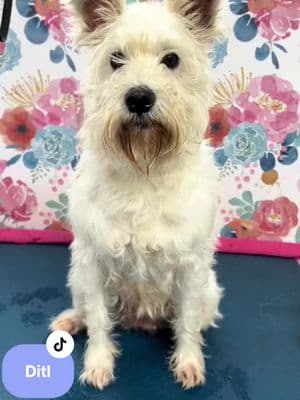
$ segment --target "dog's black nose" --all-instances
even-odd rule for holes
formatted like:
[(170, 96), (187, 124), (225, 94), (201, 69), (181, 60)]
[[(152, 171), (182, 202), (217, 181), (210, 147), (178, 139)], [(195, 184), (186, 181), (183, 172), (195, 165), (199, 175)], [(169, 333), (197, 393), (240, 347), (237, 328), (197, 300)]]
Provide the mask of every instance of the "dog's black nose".
[(130, 113), (139, 114), (139, 115), (147, 113), (151, 110), (155, 102), (156, 98), (155, 94), (149, 87), (145, 86), (138, 86), (130, 89), (127, 93), (125, 98), (125, 102), (128, 109)]

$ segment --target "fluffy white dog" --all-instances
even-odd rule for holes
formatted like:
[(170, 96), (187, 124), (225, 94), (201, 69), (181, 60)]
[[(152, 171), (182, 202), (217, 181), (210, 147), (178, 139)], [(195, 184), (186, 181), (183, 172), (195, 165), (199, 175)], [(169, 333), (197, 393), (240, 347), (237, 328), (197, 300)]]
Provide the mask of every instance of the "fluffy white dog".
[(157, 3), (138, 3), (126, 8), (124, 0), (72, 0), (76, 12), (79, 43), (88, 46), (90, 61), (85, 89), (86, 118), (81, 132), (82, 144), (82, 156), (70, 194), (70, 218), (75, 237), (72, 247), (72, 264), (69, 276), (69, 283), (73, 298), (73, 309), (65, 311), (54, 320), (51, 327), (68, 331), (73, 334), (86, 327), (89, 338), (81, 380), (101, 389), (114, 380), (114, 363), (119, 350), (112, 338), (112, 331), (115, 324), (154, 331), (164, 321), (170, 323), (174, 331), (175, 346), (170, 364), (177, 380), (187, 389), (205, 382), (205, 369), (201, 332), (214, 324), (219, 315), (218, 308), (222, 292), (218, 285), (213, 267), (215, 242), (214, 225), (217, 203), (217, 177), (209, 147), (204, 139), (204, 133), (208, 124), (208, 112), (211, 88), (208, 61), (208, 48), (217, 33), (218, 0), (168, 0), (164, 5)]

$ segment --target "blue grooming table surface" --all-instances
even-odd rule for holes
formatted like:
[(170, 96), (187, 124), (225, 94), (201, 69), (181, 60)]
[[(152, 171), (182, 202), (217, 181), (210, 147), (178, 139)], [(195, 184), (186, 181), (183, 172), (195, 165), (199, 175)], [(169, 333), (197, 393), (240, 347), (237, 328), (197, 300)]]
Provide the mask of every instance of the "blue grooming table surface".
[[(207, 346), (205, 350), (207, 357), (207, 381), (206, 386), (188, 391), (184, 391), (174, 383), (173, 377), (168, 369), (167, 360), (171, 346), (170, 333), (163, 332), (153, 337), (143, 333), (120, 332), (118, 339), (122, 348), (122, 354), (117, 363), (116, 382), (102, 392), (80, 385), (76, 379), (69, 393), (60, 398), (66, 400), (199, 400), (300, 400), (300, 268), (294, 260), (234, 255), (219, 255), (217, 268), (219, 280), (226, 290), (221, 309), (224, 316), (219, 329), (211, 329), (205, 335)], [(0, 248), (0, 360), (10, 348), (18, 344), (34, 344), (45, 343), (50, 318), (64, 309), (70, 306), (70, 298), (65, 286), (69, 260), (69, 250), (63, 246), (47, 246), (37, 245), (19, 246), (2, 244)], [(73, 356), (75, 361), (77, 378), (82, 367), (82, 360), (86, 339), (85, 335), (75, 338), (75, 349)], [(16, 398), (8, 394), (0, 381), (0, 400), (14, 400)]]

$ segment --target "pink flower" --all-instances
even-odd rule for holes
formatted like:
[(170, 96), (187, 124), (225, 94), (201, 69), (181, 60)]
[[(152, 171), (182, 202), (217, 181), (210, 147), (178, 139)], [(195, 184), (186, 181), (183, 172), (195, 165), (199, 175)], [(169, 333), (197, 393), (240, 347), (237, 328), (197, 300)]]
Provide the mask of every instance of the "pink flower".
[(11, 177), (6, 177), (0, 181), (0, 213), (8, 216), (16, 221), (28, 221), (37, 207), (37, 199), (35, 194), (32, 189), (28, 187), (25, 183), (19, 180), (14, 183)]
[(65, 44), (69, 42), (69, 34), (71, 26), (69, 22), (69, 15), (66, 10), (60, 10), (60, 12), (59, 13), (51, 11), (47, 15), (45, 20), (45, 24), (48, 28), (50, 34), (55, 40), (61, 44)]
[(36, 13), (43, 19), (47, 17), (50, 13), (59, 13), (61, 10), (61, 6), (59, 0), (35, 0), (33, 1)]
[(3, 173), (7, 165), (7, 161), (5, 160), (0, 160), (0, 175)]
[(251, 83), (249, 89), (246, 93), (242, 93), (236, 100), (229, 113), (229, 121), (232, 126), (236, 126), (243, 122), (258, 123), (263, 126), (270, 141), (282, 143), (287, 134), (297, 130), (300, 120), (299, 106), (300, 102), (300, 96), (289, 82), (280, 78), (275, 75), (269, 75), (262, 77), (254, 78)]
[(234, 218), (228, 225), (229, 228), (235, 232), (237, 239), (247, 240), (248, 239), (257, 239), (259, 234), (257, 227), (257, 226), (253, 221), (249, 220), (245, 220)]
[(52, 37), (61, 44), (65, 44), (69, 42), (69, 38), (68, 36), (70, 29), (70, 25), (69, 20), (70, 14), (65, 7), (60, 4), (59, 0), (34, 0), (34, 3), (36, 12), (41, 18), (48, 29), (49, 32)]
[(5, 48), (5, 43), (1, 41), (0, 42), (0, 56), (4, 54)]
[(283, 240), (279, 237), (278, 237), (273, 234), (263, 232), (259, 227), (257, 221), (248, 220), (244, 220), (235, 218), (228, 224), (228, 228), (235, 233), (237, 239), (246, 240), (257, 240), (268, 241), (279, 242)]
[(277, 0), (248, 0), (248, 7), (249, 11), (255, 14), (257, 14), (262, 11), (267, 10), (271, 10), (275, 8), (277, 3)]
[(256, 18), (261, 35), (269, 41), (276, 41), (287, 38), (291, 33), (292, 30), (297, 30), (299, 26), (300, 16), (300, 0), (278, 0), (274, 1), (268, 0), (258, 0), (258, 6), (254, 0), (249, 0), (249, 10), (256, 14)]
[(264, 201), (260, 202), (259, 206), (254, 215), (253, 219), (257, 224), (258, 228), (261, 233), (266, 235), (266, 237), (270, 237), (270, 235), (274, 235), (275, 237), (286, 236), (289, 234), (290, 230), (298, 225), (298, 208), (296, 204), (292, 202), (286, 197), (281, 197), (271, 201)]
[(37, 102), (32, 114), (32, 118), (35, 125), (39, 130), (49, 125), (63, 126), (69, 128), (80, 129), (83, 119), (83, 104), (81, 95), (79, 93), (79, 82), (73, 78), (62, 78), (64, 79), (53, 80), (50, 84), (48, 94), (41, 97)]

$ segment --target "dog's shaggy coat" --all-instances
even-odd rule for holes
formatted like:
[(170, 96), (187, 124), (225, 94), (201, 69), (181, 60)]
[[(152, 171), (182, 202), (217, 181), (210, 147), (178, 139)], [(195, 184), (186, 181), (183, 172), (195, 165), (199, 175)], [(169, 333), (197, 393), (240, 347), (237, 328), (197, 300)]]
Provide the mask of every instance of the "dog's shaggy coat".
[[(201, 332), (214, 324), (219, 315), (218, 307), (222, 291), (218, 286), (213, 268), (215, 242), (214, 225), (217, 203), (217, 176), (209, 147), (203, 137), (207, 126), (211, 91), (208, 61), (208, 48), (217, 33), (217, 16), (219, 4), (218, 0), (168, 0), (165, 5), (153, 3), (138, 3), (127, 8), (122, 0), (73, 0), (78, 42), (88, 48), (90, 61), (85, 88), (86, 119), (80, 133), (82, 148), (82, 155), (70, 195), (70, 218), (75, 237), (72, 247), (72, 262), (69, 278), (73, 299), (73, 309), (65, 311), (52, 322), (52, 329), (63, 329), (75, 334), (86, 326), (89, 337), (82, 380), (101, 389), (114, 379), (114, 362), (119, 350), (111, 336), (114, 325), (121, 324), (126, 327), (140, 327), (154, 331), (164, 321), (170, 323), (174, 331), (175, 348), (170, 363), (177, 379), (186, 389), (205, 382), (205, 370)], [(155, 94), (155, 101), (148, 113), (136, 115), (127, 109), (125, 99), (129, 90), (138, 87), (146, 88)]]

